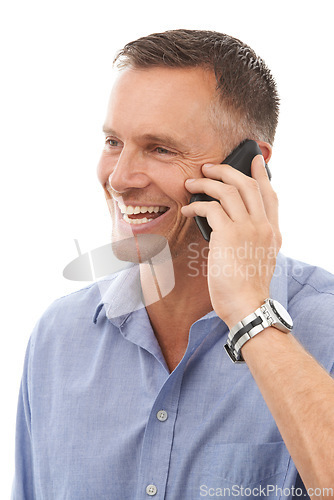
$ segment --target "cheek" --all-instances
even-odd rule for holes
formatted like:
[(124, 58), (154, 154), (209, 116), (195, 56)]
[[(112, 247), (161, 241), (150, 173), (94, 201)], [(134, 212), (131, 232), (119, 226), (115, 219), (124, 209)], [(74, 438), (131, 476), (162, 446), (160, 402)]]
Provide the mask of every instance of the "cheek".
[(188, 204), (190, 199), (191, 195), (185, 188), (185, 180), (190, 177), (190, 174), (186, 175), (179, 170), (167, 171), (169, 172), (164, 172), (159, 175), (154, 182), (159, 190), (163, 191), (167, 196), (181, 206)]
[[(183, 205), (188, 204), (192, 195), (185, 187), (185, 183), (186, 179), (190, 178), (194, 178), (203, 177), (201, 170), (201, 165), (194, 162), (187, 162), (187, 163), (179, 161), (175, 167), (173, 171), (172, 175), (169, 176), (169, 181), (170, 185), (174, 184), (173, 185), (171, 193), (173, 198), (178, 201)], [(168, 179), (165, 179), (166, 184), (167, 186)]]

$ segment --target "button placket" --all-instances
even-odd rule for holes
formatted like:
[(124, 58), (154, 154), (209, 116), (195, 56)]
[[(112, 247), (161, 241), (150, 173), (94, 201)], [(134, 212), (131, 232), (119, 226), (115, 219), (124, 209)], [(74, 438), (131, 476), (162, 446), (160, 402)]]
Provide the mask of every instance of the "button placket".
[[(157, 396), (147, 423), (145, 433), (145, 438), (143, 444), (139, 474), (138, 495), (135, 500), (141, 500), (140, 492), (146, 491), (146, 495), (153, 496), (157, 494), (162, 497), (165, 496), (167, 480), (170, 462), (170, 457), (174, 434), (174, 429), (184, 366), (186, 365), (181, 363), (173, 373), (168, 377)], [(145, 477), (155, 481), (158, 487), (154, 484), (146, 484), (142, 482)], [(152, 475), (152, 464), (154, 464), (154, 478)], [(168, 412), (163, 408), (164, 406), (168, 408)]]

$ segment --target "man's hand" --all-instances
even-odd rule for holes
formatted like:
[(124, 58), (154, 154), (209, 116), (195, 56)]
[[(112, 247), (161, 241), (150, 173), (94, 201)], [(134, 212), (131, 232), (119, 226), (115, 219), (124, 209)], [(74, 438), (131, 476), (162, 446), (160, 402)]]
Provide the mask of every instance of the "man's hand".
[(208, 286), (212, 304), (215, 311), (230, 328), (261, 305), (269, 295), (269, 287), (275, 267), (277, 253), (281, 245), (281, 236), (278, 224), (278, 202), (276, 194), (273, 190), (266, 172), (262, 155), (257, 155), (252, 161), (252, 179), (227, 164), (211, 165), (203, 165), (202, 169), (204, 177), (185, 181), (185, 186), (190, 193), (203, 192), (221, 201), (194, 202), (182, 208), (182, 214), (188, 217), (199, 216), (206, 217), (212, 229), (209, 245), (208, 266)]
[[(204, 192), (221, 202), (195, 202), (181, 208), (185, 216), (202, 216), (207, 218), (212, 230), (209, 246), (208, 265), (208, 281), (211, 300), (215, 311), (230, 328), (261, 305), (269, 293), (269, 288), (278, 252), (281, 245), (281, 237), (278, 225), (278, 201), (267, 176), (260, 154), (252, 162), (252, 179), (226, 165), (203, 166), (204, 177), (185, 184), (190, 193)], [(292, 334), (283, 335), (273, 327), (265, 329), (242, 347), (242, 355), (276, 422), (277, 426), (306, 487), (325, 491), (334, 484), (333, 461), (334, 440), (333, 436), (334, 422), (333, 412), (334, 396), (334, 381), (317, 362), (299, 343)], [(315, 329), (314, 336), (320, 335)]]

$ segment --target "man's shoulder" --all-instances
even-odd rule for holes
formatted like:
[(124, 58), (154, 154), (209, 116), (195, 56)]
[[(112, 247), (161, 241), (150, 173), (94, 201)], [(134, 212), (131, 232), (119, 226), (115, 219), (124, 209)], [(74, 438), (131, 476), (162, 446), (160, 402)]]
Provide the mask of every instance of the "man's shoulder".
[(288, 310), (293, 320), (294, 326), (293, 331), (295, 336), (314, 357), (329, 371), (332, 369), (334, 360), (333, 356), (334, 348), (334, 325), (332, 319), (332, 315), (334, 308), (334, 275), (320, 267), (290, 258), (285, 258), (288, 294)]
[(60, 297), (53, 301), (41, 315), (32, 333), (32, 342), (38, 337), (40, 341), (44, 338), (59, 338), (66, 335), (72, 329), (83, 330), (93, 324), (95, 313), (98, 307), (103, 301), (103, 295), (110, 286), (119, 273), (115, 273), (70, 293)]
[(63, 314), (71, 311), (74, 313), (79, 312), (82, 316), (94, 314), (95, 309), (103, 297), (104, 291), (108, 288), (119, 273), (115, 273), (105, 278), (95, 282), (58, 298), (53, 302), (50, 305), (45, 312), (45, 314)]
[(334, 275), (328, 271), (318, 266), (310, 264), (288, 257), (284, 257), (284, 263), (288, 280), (288, 286), (289, 302), (291, 302), (294, 298), (299, 299), (308, 297), (314, 299), (318, 298), (328, 300), (332, 303), (334, 300)]

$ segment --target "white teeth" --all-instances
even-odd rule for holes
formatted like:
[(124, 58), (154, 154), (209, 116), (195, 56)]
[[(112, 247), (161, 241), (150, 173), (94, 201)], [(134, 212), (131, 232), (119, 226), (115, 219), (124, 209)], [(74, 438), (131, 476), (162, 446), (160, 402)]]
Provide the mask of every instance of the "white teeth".
[(160, 212), (163, 213), (167, 211), (169, 207), (161, 206), (137, 206), (125, 205), (118, 203), (119, 208), (123, 216), (123, 220), (131, 224), (144, 224), (155, 219), (149, 218), (145, 217), (136, 219), (129, 218), (128, 215), (136, 214), (143, 213), (141, 214), (148, 213), (152, 213), (152, 212), (156, 213)]
[(122, 214), (126, 214), (130, 215), (131, 214), (146, 213), (146, 212), (150, 213), (155, 212), (153, 213), (161, 212), (165, 212), (168, 208), (169, 207), (157, 206), (138, 206), (124, 205), (118, 204), (120, 210)]
[(127, 214), (124, 214), (122, 219), (131, 224), (141, 224), (149, 222), (154, 219), (147, 219), (146, 217), (139, 219), (130, 219)]

